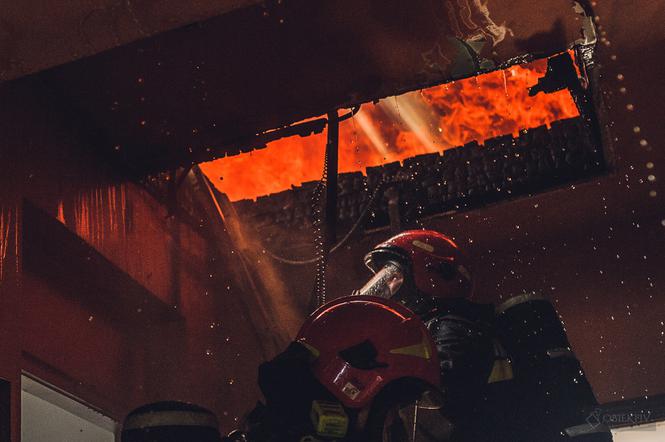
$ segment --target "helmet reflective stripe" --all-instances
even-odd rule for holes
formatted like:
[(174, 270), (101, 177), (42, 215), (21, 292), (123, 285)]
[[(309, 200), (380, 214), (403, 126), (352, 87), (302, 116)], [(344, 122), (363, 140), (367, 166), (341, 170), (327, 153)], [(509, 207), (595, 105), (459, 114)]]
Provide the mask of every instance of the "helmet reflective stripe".
[(218, 423), (216, 417), (209, 413), (193, 411), (151, 411), (128, 417), (123, 427), (123, 430), (130, 430), (172, 426), (182, 426), (205, 427), (218, 429)]

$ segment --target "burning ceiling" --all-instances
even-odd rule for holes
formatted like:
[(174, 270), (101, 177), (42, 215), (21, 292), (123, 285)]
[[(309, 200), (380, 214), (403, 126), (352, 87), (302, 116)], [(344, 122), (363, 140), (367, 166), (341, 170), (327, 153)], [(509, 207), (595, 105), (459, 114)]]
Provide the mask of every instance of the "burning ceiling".
[[(421, 154), (439, 152), (474, 141), (481, 143), (488, 139), (504, 135), (518, 136), (520, 131), (544, 125), (548, 126), (554, 121), (578, 116), (579, 112), (568, 90), (530, 96), (529, 91), (546, 72), (548, 61), (545, 59), (385, 99), (373, 104), (365, 104), (354, 118), (342, 124), (340, 128), (339, 164), (340, 172), (364, 171), (368, 167), (398, 161)], [(226, 193), (232, 201), (275, 193), (321, 177), (325, 144), (325, 133), (306, 137), (285, 138), (268, 144), (267, 148), (202, 164), (202, 168), (221, 192)]]

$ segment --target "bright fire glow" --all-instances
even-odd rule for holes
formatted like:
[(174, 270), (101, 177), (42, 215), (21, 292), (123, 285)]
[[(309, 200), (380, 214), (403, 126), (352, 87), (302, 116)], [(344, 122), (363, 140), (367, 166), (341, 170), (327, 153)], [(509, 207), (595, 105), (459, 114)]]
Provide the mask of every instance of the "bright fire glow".
[[(340, 123), (339, 172), (363, 171), (367, 167), (400, 160), (424, 153), (438, 152), (476, 140), (481, 143), (490, 138), (508, 134), (517, 135), (521, 130), (549, 124), (554, 121), (580, 115), (567, 89), (551, 94), (540, 93), (529, 98), (528, 91), (546, 71), (547, 60), (539, 60), (531, 63), (382, 100), (377, 104), (365, 104), (354, 118)], [(308, 181), (319, 180), (322, 173), (326, 137), (325, 132), (305, 138), (292, 137), (275, 141), (263, 149), (202, 164), (201, 168), (221, 192), (225, 192), (232, 201), (279, 192)]]

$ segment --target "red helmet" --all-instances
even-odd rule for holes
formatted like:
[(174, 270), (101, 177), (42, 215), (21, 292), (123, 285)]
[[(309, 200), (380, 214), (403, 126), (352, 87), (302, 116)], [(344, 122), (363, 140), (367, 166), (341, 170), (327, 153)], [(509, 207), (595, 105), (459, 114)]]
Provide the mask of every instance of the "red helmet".
[[(410, 275), (415, 286), (419, 291), (431, 297), (440, 298), (467, 298), (471, 296), (473, 289), (473, 283), (466, 258), (455, 242), (446, 236), (438, 232), (430, 230), (411, 230), (399, 234), (378, 245), (365, 256), (365, 264), (375, 273), (375, 277), (361, 290), (360, 294), (366, 293), (368, 286), (375, 284), (377, 279), (385, 279), (386, 272), (393, 276), (389, 279), (393, 283), (387, 290), (383, 288), (385, 294), (393, 295), (399, 288), (396, 283), (395, 268), (400, 267), (407, 277)], [(377, 288), (371, 289), (376, 292)]]
[(397, 302), (370, 296), (350, 296), (335, 300), (321, 307), (312, 314), (302, 327), (296, 340), (309, 349), (316, 358), (312, 366), (313, 373), (320, 382), (348, 408), (361, 408), (368, 404), (384, 387), (393, 381), (406, 378), (419, 380), (432, 387), (438, 387), (440, 382), (439, 363), (435, 346), (422, 320), (411, 311)]

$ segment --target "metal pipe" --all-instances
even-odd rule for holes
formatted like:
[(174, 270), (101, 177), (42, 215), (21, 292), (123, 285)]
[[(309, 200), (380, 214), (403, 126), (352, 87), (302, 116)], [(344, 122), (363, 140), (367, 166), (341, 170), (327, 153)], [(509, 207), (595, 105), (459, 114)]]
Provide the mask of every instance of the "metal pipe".
[(338, 171), (339, 124), (339, 117), (336, 110), (328, 113), (327, 117), (328, 123), (326, 154), (327, 161), (326, 180), (326, 197), (325, 220), (325, 252), (327, 255), (337, 240), (336, 230), (337, 218)]

